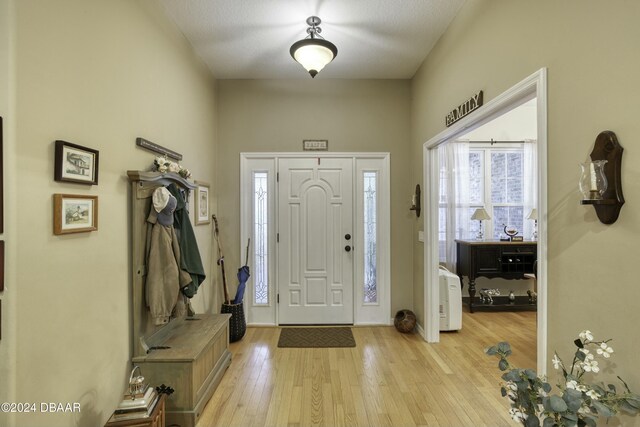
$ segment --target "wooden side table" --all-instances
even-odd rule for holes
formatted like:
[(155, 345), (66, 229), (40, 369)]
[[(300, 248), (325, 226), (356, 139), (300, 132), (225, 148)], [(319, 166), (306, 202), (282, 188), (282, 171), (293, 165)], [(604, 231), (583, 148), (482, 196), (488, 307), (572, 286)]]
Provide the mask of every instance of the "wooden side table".
[(152, 412), (149, 416), (138, 418), (122, 420), (114, 420), (113, 414), (104, 427), (165, 427), (165, 394), (160, 394), (157, 402)]

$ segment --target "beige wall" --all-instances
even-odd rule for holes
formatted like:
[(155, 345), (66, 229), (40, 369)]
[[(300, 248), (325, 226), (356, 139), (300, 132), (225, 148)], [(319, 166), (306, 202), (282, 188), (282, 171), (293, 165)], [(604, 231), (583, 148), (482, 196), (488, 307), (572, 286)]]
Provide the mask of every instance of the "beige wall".
[[(616, 373), (625, 378), (636, 392), (640, 387), (640, 372), (637, 368), (640, 314), (634, 266), (639, 260), (635, 248), (640, 237), (638, 222), (640, 207), (636, 200), (640, 190), (640, 153), (635, 149), (640, 131), (637, 77), (640, 73), (640, 56), (638, 52), (640, 3), (628, 1), (554, 1), (468, 0), (412, 81), (412, 145), (414, 180), (420, 179), (422, 172), (420, 157), (423, 143), (444, 129), (444, 116), (451, 109), (481, 88), (487, 102), (542, 67), (548, 67), (548, 222), (549, 352), (556, 350), (570, 358), (571, 341), (581, 329), (591, 329), (599, 338), (612, 337), (616, 355)], [(617, 223), (607, 226), (598, 221), (593, 208), (580, 205), (577, 183), (579, 177), (578, 164), (588, 156), (598, 133), (607, 129), (615, 131), (624, 149), (622, 180), (627, 201)], [(422, 246), (415, 245), (414, 286), (416, 297), (422, 296)]]
[[(17, 148), (9, 160), (18, 172), (9, 181), (10, 193), (18, 194), (16, 203), (9, 208), (16, 217), (11, 237), (15, 243), (16, 283), (7, 283), (6, 297), (17, 314), (17, 326), (3, 324), (16, 338), (15, 363), (9, 367), (16, 380), (14, 399), (20, 402), (81, 402), (80, 414), (36, 414), (18, 416), (17, 425), (76, 426), (102, 426), (121, 398), (130, 369), (130, 280), (127, 170), (150, 168), (154, 154), (135, 147), (135, 138), (141, 136), (184, 154), (183, 164), (194, 172), (194, 177), (215, 184), (214, 172), (216, 129), (215, 82), (206, 68), (196, 59), (189, 45), (152, 1), (111, 0), (107, 1), (61, 0), (56, 1), (16, 0)], [(89, 194), (99, 196), (99, 228), (96, 232), (54, 237), (52, 229), (52, 197), (54, 193)], [(100, 150), (99, 186), (88, 186), (53, 181), (54, 153), (53, 140), (61, 139)], [(207, 273), (211, 264), (211, 227), (195, 227)], [(200, 311), (213, 307), (211, 286), (208, 280), (194, 303)], [(2, 373), (7, 366), (2, 358)]]
[(309, 78), (297, 80), (219, 80), (219, 160), (217, 173), (219, 185), (219, 215), (227, 265), (239, 266), (239, 153), (244, 152), (301, 152), (302, 139), (328, 139), (331, 152), (347, 152), (370, 151), (391, 153), (391, 270), (392, 315), (399, 309), (413, 307), (411, 259), (411, 231), (415, 216), (409, 210), (411, 195), (417, 181), (410, 180), (409, 135), (409, 81), (395, 80), (326, 80)]

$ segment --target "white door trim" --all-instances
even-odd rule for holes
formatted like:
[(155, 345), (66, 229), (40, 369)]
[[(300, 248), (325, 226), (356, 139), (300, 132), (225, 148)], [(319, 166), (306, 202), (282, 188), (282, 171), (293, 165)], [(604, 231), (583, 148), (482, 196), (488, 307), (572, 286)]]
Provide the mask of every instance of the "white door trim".
[[(277, 160), (281, 158), (349, 158), (353, 159), (354, 189), (357, 190), (358, 175), (362, 170), (380, 172), (380, 184), (378, 204), (379, 212), (377, 247), (380, 267), (378, 272), (380, 303), (363, 305), (358, 298), (358, 288), (362, 279), (354, 267), (354, 325), (375, 324), (391, 324), (390, 222), (390, 153), (381, 152), (244, 152), (240, 154), (240, 259), (244, 260), (247, 240), (252, 233), (252, 196), (250, 192), (252, 185), (250, 178), (252, 171), (268, 171), (274, 179), (269, 181), (269, 185), (274, 185), (268, 189), (274, 199), (268, 203), (269, 215), (277, 219), (277, 203), (278, 197), (275, 176), (277, 169)], [(247, 284), (247, 291), (245, 295), (245, 314), (249, 325), (275, 325), (279, 324), (276, 300), (277, 286), (269, 286), (269, 304), (254, 307), (251, 293), (253, 276)], [(276, 257), (269, 257), (269, 283), (278, 284)], [(269, 252), (278, 256), (275, 239), (270, 239)], [(361, 244), (356, 244), (355, 253), (358, 264), (362, 255)], [(354, 191), (354, 212), (358, 215), (358, 193)], [(354, 229), (354, 242), (363, 241), (363, 236)], [(270, 235), (274, 237), (277, 230), (270, 228)], [(377, 161), (378, 167), (371, 162), (369, 160)]]
[(439, 342), (438, 241), (438, 180), (437, 153), (433, 149), (445, 142), (460, 136), (476, 128), (529, 99), (537, 97), (537, 108), (538, 208), (538, 267), (537, 356), (538, 372), (545, 376), (547, 369), (547, 239), (547, 68), (542, 68), (487, 103), (476, 111), (430, 139), (423, 144), (423, 177), (424, 181), (426, 213), (424, 217), (425, 244), (424, 253), (424, 298), (425, 316), (424, 339), (429, 342)]

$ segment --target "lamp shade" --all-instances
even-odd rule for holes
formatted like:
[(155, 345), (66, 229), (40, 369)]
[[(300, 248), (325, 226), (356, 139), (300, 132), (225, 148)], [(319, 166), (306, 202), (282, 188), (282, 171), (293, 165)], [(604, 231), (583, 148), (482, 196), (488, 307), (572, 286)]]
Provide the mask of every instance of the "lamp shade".
[(307, 70), (310, 74), (313, 77), (337, 56), (337, 49), (335, 45), (327, 40), (314, 38), (310, 38), (297, 41), (291, 46), (290, 51), (291, 56)]
[(526, 219), (534, 220), (538, 220), (537, 209), (535, 208), (533, 208), (529, 214)]
[(477, 208), (472, 215), (471, 219), (474, 220), (490, 220), (491, 218), (487, 212), (484, 208)]
[(319, 36), (322, 31), (319, 26), (321, 19), (316, 16), (310, 16), (306, 22), (310, 27), (307, 29), (308, 37), (298, 41), (293, 44), (290, 49), (291, 56), (306, 69), (313, 78), (329, 63), (337, 56), (337, 47), (332, 43)]

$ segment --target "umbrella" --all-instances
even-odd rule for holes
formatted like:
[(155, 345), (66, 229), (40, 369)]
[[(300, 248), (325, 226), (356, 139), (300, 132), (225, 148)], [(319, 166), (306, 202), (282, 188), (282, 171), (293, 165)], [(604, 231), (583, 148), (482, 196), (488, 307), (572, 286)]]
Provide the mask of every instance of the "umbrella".
[(248, 257), (249, 253), (250, 239), (248, 241), (246, 252), (245, 265), (238, 269), (237, 277), (239, 283), (237, 289), (236, 295), (233, 301), (234, 304), (238, 304), (242, 302), (246, 286), (246, 282), (250, 276), (250, 270), (248, 264)]

